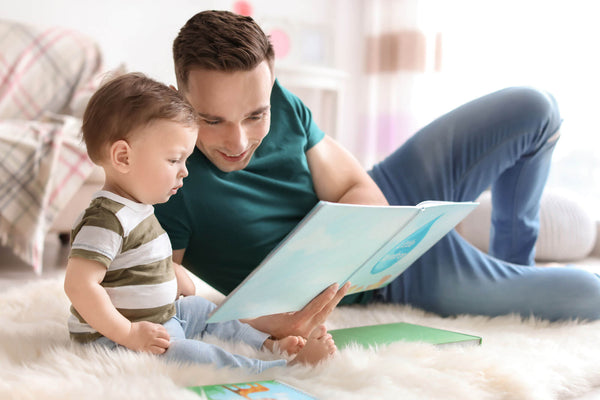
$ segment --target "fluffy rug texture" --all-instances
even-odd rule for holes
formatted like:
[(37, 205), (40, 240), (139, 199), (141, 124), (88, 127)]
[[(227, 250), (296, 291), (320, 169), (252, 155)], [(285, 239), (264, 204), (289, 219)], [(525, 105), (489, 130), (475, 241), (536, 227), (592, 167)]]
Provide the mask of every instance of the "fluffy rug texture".
[[(581, 322), (553, 323), (531, 319), (524, 321), (514, 316), (492, 318), (466, 316), (443, 318), (404, 306), (338, 307), (328, 322), (329, 329), (368, 324), (404, 321), (483, 336), (483, 346), (452, 346), (440, 347), (419, 343), (398, 343), (376, 349), (349, 348), (339, 351), (333, 359), (314, 368), (302, 366), (273, 368), (260, 375), (250, 375), (241, 370), (217, 369), (210, 365), (186, 365), (168, 364), (153, 356), (125, 351), (109, 351), (91, 346), (84, 347), (70, 343), (66, 326), (69, 302), (63, 292), (61, 280), (42, 280), (0, 294), (0, 399), (199, 399), (197, 395), (184, 388), (189, 386), (276, 378), (300, 388), (321, 399), (560, 399), (581, 395), (600, 383), (600, 322), (588, 323)], [(273, 354), (255, 351), (245, 346), (224, 344), (229, 350), (260, 358), (274, 358)]]

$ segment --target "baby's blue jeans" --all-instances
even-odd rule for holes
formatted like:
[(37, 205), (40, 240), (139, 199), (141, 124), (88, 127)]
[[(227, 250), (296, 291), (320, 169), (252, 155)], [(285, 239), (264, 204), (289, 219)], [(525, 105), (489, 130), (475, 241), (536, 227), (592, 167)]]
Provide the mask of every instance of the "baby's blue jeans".
[(564, 319), (598, 319), (600, 315), (600, 280), (597, 275), (574, 268), (543, 268), (534, 266), (534, 246), (538, 235), (540, 201), (550, 168), (551, 156), (558, 137), (561, 120), (555, 99), (549, 94), (531, 88), (517, 87), (499, 91), (470, 102), (441, 117), (422, 129), (386, 159), (369, 171), (391, 205), (413, 205), (425, 200), (474, 201), (488, 187), (492, 192), (492, 226), (489, 255), (477, 250), (453, 230), (391, 284), (375, 293), (374, 300), (379, 301), (410, 304), (442, 315), (477, 314), (492, 316), (513, 313), (553, 320)]
[[(236, 320), (222, 323), (207, 324), (206, 321), (215, 306), (212, 302), (198, 296), (189, 296), (176, 300), (176, 315), (164, 324), (170, 336), (170, 345), (166, 352), (162, 355), (166, 360), (184, 363), (207, 364), (212, 364), (218, 367), (244, 368), (254, 373), (259, 373), (271, 367), (286, 365), (287, 361), (283, 359), (273, 360), (266, 360), (254, 359), (240, 355), (231, 353), (216, 345), (204, 342), (202, 338), (206, 335), (212, 335), (226, 341), (246, 343), (259, 350), (269, 335), (256, 330), (249, 325)], [(114, 342), (105, 337), (100, 337), (95, 343), (114, 348), (118, 347)]]

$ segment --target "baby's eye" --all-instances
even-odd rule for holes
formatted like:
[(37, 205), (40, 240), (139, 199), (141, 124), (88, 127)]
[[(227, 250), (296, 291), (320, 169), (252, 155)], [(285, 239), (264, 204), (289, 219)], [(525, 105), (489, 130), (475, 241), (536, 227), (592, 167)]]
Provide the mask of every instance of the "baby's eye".
[(168, 163), (175, 164), (179, 162), (179, 160), (177, 159), (171, 159), (167, 161), (170, 162)]

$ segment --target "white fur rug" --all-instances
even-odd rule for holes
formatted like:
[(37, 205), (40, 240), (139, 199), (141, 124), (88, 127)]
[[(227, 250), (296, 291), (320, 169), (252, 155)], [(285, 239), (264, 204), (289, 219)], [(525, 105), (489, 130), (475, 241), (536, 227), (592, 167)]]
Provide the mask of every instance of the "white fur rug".
[[(322, 399), (544, 399), (569, 398), (583, 394), (600, 383), (600, 323), (550, 323), (532, 320), (524, 321), (510, 316), (491, 319), (482, 317), (461, 317), (445, 319), (407, 307), (395, 306), (339, 307), (327, 323), (330, 329), (364, 324), (403, 321), (475, 334), (484, 337), (482, 346), (436, 348), (432, 345), (413, 343), (399, 343), (375, 350), (366, 350), (355, 348), (339, 351), (333, 360), (314, 368), (300, 366), (275, 368), (255, 377), (238, 370), (216, 369), (210, 365), (196, 366), (169, 365), (152, 356), (130, 352), (111, 352), (96, 348), (73, 345), (69, 341), (65, 322), (68, 314), (68, 301), (62, 290), (62, 280), (43, 280), (0, 294), (0, 399), (198, 399), (186, 386), (276, 378), (300, 388)], [(267, 353), (257, 353), (244, 346), (228, 346), (231, 350), (258, 357), (274, 357)]]

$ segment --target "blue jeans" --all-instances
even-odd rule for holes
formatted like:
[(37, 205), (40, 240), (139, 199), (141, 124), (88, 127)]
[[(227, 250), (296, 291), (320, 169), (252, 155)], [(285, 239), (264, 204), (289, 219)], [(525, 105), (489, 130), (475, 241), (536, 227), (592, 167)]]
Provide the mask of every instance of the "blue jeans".
[[(249, 325), (235, 320), (221, 323), (207, 324), (206, 321), (215, 306), (212, 302), (198, 296), (188, 296), (175, 301), (176, 315), (164, 324), (170, 336), (170, 343), (166, 352), (160, 356), (169, 361), (184, 363), (207, 364), (212, 364), (219, 368), (226, 367), (243, 368), (255, 373), (259, 373), (274, 366), (283, 366), (287, 363), (285, 359), (271, 360), (262, 360), (249, 358), (241, 355), (230, 353), (219, 346), (201, 341), (206, 333), (217, 337), (222, 340), (246, 343), (259, 350), (269, 335), (256, 330)], [(105, 337), (100, 337), (95, 343), (112, 348), (119, 347), (116, 343)]]
[(441, 117), (419, 131), (396, 151), (369, 172), (390, 203), (396, 205), (413, 205), (425, 200), (473, 201), (488, 187), (492, 192), (492, 227), (489, 256), (477, 250), (454, 231), (450, 232), (390, 285), (375, 292), (374, 301), (410, 304), (442, 315), (477, 314), (492, 316), (513, 313), (553, 320), (577, 318), (597, 320), (600, 316), (600, 280), (597, 275), (573, 268), (538, 268), (534, 266), (534, 248), (539, 228), (539, 207), (561, 121), (556, 102), (549, 94), (529, 88), (508, 88), (477, 99)]

